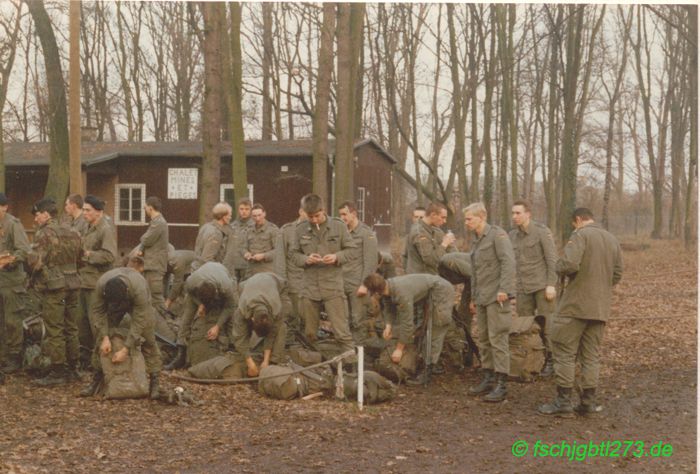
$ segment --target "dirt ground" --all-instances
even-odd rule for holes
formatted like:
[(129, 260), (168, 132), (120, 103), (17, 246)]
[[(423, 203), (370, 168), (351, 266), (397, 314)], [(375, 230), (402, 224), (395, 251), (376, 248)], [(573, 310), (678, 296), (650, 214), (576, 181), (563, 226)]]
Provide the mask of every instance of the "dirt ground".
[[(25, 376), (11, 376), (0, 390), (0, 472), (276, 472), (560, 472), (564, 470), (607, 472), (613, 468), (630, 472), (696, 472), (697, 313), (697, 254), (672, 241), (649, 242), (650, 249), (624, 252), (625, 274), (615, 293), (612, 318), (665, 318), (610, 321), (607, 328), (599, 393), (605, 411), (591, 418), (558, 419), (536, 415), (536, 406), (552, 397), (555, 389), (551, 379), (528, 384), (510, 383), (508, 401), (489, 405), (467, 395), (467, 388), (479, 378), (474, 370), (438, 376), (428, 388), (400, 387), (399, 397), (390, 403), (368, 407), (360, 413), (354, 404), (325, 400), (281, 402), (263, 398), (250, 386), (208, 386), (185, 384), (206, 403), (198, 407), (180, 407), (142, 400), (116, 402), (76, 398), (81, 384), (51, 389), (33, 388)], [(617, 457), (592, 457), (581, 461), (560, 457), (533, 457), (536, 441), (547, 444), (622, 441)], [(624, 457), (625, 441), (643, 441), (647, 454), (658, 441), (673, 446), (667, 457), (631, 456), (639, 445), (634, 445)], [(519, 459), (512, 454), (512, 444), (520, 439), (528, 444), (528, 452)], [(173, 386), (176, 380), (165, 378), (166, 386)]]

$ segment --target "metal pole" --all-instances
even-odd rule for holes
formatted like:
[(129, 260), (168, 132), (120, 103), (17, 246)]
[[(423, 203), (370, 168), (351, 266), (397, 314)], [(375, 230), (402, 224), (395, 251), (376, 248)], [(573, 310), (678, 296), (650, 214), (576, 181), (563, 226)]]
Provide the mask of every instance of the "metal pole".
[(359, 410), (362, 411), (363, 410), (364, 386), (364, 346), (358, 346), (358, 364), (357, 393)]

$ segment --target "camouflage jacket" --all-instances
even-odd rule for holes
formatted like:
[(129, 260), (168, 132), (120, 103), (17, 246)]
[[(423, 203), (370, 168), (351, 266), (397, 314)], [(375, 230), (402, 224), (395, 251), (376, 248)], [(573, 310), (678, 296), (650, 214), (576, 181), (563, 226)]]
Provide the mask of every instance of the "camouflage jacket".
[(66, 226), (59, 224), (55, 219), (51, 219), (39, 228), (35, 235), (28, 260), (32, 268), (32, 276), (31, 280), (37, 289), (50, 290), (67, 289), (71, 290), (80, 288), (80, 280), (78, 274), (77, 267), (81, 252), (81, 242), (80, 235)]

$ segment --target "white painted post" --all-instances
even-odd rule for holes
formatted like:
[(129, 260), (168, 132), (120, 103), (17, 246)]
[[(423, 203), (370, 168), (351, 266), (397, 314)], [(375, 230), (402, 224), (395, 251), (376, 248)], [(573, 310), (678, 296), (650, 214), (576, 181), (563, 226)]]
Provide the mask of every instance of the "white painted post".
[(359, 411), (363, 411), (364, 379), (364, 346), (358, 346), (358, 366), (357, 391)]

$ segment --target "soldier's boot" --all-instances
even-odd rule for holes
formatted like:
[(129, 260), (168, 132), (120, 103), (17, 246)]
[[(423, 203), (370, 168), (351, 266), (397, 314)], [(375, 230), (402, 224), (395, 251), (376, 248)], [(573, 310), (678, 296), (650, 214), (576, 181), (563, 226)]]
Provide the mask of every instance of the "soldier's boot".
[(7, 359), (1, 370), (6, 374), (10, 374), (15, 373), (22, 368), (22, 358), (21, 354), (12, 354), (8, 355)]
[(553, 361), (551, 352), (547, 351), (545, 355), (545, 360), (544, 365), (539, 375), (542, 377), (551, 377), (554, 373)]
[(469, 388), (468, 393), (471, 395), (480, 395), (489, 392), (493, 387), (495, 383), (495, 375), (493, 369), (483, 369), (483, 376), (481, 382), (478, 384)]
[(77, 360), (75, 361), (69, 361), (66, 373), (68, 378), (69, 382), (77, 382), (82, 381), (78, 372), (79, 361)]
[(177, 369), (185, 368), (186, 361), (187, 347), (183, 345), (177, 345), (177, 353), (174, 359), (170, 363), (166, 365), (163, 369), (169, 371)]
[(507, 393), (507, 379), (508, 375), (503, 373), (496, 373), (496, 385), (488, 394), (484, 396), (482, 400), (488, 402), (500, 402), (506, 399)]
[(155, 400), (159, 398), (160, 394), (159, 377), (159, 373), (155, 372), (157, 373), (150, 374), (149, 393), (149, 397), (151, 400)]
[(406, 384), (414, 386), (426, 385), (429, 381), (429, 376), (428, 371), (426, 366), (423, 367), (414, 377), (406, 379)]
[(473, 366), (474, 360), (473, 353), (469, 347), (467, 347), (464, 361), (464, 365), (466, 368), (470, 368)]
[(47, 387), (66, 384), (69, 383), (69, 380), (67, 368), (62, 364), (53, 364), (51, 368), (46, 376), (34, 380), (33, 383), (37, 385)]
[(580, 404), (575, 407), (574, 410), (576, 413), (582, 416), (586, 416), (591, 414), (598, 413), (602, 411), (602, 407), (596, 403), (595, 388), (583, 389), (581, 396), (581, 400)]
[(571, 401), (571, 397), (572, 389), (557, 386), (557, 394), (553, 402), (543, 404), (538, 407), (538, 413), (545, 415), (554, 415), (562, 417), (573, 417), (574, 415), (573, 407)]
[(93, 378), (89, 385), (86, 386), (80, 391), (79, 396), (82, 397), (90, 397), (95, 395), (98, 391), (104, 379), (104, 375), (102, 371), (98, 370), (93, 374)]

